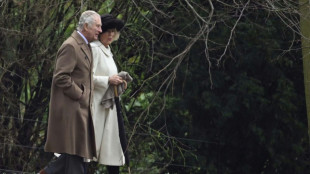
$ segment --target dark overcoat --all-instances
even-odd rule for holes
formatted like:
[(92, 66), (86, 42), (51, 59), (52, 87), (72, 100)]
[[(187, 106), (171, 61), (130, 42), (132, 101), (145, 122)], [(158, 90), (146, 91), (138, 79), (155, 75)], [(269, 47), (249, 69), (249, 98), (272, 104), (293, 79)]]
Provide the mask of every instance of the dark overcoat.
[(54, 73), (52, 82), (50, 104), (48, 124), (47, 135), (47, 140), (45, 146), (45, 151), (49, 152), (64, 153), (80, 156), (89, 159), (96, 157), (96, 152), (94, 130), (91, 113), (91, 104), (93, 87), (92, 72), (92, 57), (91, 50), (80, 35), (75, 30), (70, 37), (64, 42), (58, 51), (57, 54)]

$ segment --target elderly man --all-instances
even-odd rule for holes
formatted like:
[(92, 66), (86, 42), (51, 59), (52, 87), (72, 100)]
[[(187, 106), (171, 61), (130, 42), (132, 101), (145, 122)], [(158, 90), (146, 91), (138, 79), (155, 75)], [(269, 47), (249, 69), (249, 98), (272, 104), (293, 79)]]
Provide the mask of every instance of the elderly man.
[(51, 90), (51, 95), (48, 124), (47, 139), (45, 146), (45, 151), (61, 154), (55, 161), (49, 163), (45, 168), (40, 171), (40, 174), (52, 174), (56, 173), (71, 174), (81, 174), (86, 172), (86, 168), (85, 159), (92, 159), (96, 156), (96, 152), (94, 130), (91, 114), (90, 103), (92, 95), (93, 84), (92, 79), (92, 56), (89, 43), (98, 39), (98, 36), (101, 31), (101, 22), (100, 15), (93, 11), (84, 11), (81, 16), (77, 28), (67, 40), (62, 45), (58, 51), (56, 61)]

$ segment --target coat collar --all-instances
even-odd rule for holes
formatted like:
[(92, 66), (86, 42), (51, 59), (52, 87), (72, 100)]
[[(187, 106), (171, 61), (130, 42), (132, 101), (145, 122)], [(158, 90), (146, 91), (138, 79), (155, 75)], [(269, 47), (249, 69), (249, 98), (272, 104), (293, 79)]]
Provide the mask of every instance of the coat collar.
[(89, 44), (88, 40), (87, 40), (83, 34), (79, 31), (76, 32), (83, 38), (83, 40), (87, 43), (85, 44)]
[(77, 43), (81, 48), (81, 49), (88, 59), (88, 60), (90, 64), (92, 59), (92, 55), (91, 51), (89, 47), (86, 43), (84, 39), (82, 38), (80, 34), (78, 34), (76, 30), (72, 33), (71, 37), (73, 37), (77, 42)]
[(113, 55), (111, 51), (110, 46), (106, 47), (99, 41), (98, 40), (91, 43), (97, 47), (99, 47), (102, 52), (108, 57), (112, 57)]
[(111, 57), (112, 55), (111, 50), (109, 45), (108, 48), (106, 47), (102, 44), (101, 43), (100, 48), (107, 56), (107, 57)]

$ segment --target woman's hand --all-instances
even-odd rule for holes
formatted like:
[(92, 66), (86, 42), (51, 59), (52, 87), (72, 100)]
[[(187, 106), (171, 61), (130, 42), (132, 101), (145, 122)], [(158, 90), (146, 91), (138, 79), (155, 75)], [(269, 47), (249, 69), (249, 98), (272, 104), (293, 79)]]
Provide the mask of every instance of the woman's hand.
[(123, 83), (123, 79), (119, 76), (117, 75), (113, 75), (109, 77), (109, 84), (112, 85), (118, 85), (122, 83)]

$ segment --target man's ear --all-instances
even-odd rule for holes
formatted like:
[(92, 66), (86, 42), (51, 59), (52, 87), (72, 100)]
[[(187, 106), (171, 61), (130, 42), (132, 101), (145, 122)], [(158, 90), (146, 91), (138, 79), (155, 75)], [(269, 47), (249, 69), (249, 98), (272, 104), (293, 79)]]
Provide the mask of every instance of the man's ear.
[(83, 30), (88, 31), (88, 27), (89, 27), (88, 23), (84, 23), (83, 26)]

